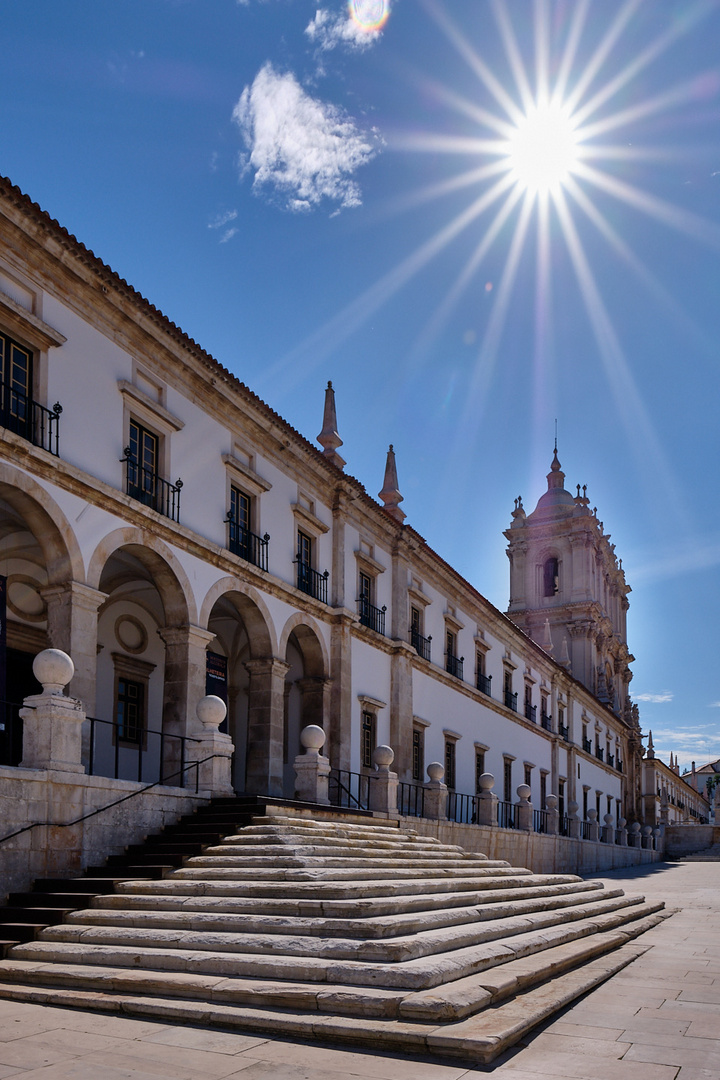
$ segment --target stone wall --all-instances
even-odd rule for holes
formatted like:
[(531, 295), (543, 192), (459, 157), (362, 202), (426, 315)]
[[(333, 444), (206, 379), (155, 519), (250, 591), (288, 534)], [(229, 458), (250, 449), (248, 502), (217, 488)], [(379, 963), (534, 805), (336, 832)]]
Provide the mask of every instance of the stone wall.
[(665, 829), (665, 849), (667, 858), (678, 858), (688, 854), (704, 850), (720, 842), (720, 827), (715, 827), (711, 825), (693, 825), (668, 825)]
[[(35, 769), (0, 767), (0, 839), (33, 822), (53, 822), (53, 826), (40, 825), (0, 845), (0, 901), (9, 893), (28, 889), (35, 878), (62, 876), (79, 872), (86, 867), (101, 864), (109, 854), (121, 854), (126, 845), (142, 841), (146, 835), (156, 832), (208, 801), (205, 791), (196, 796), (183, 789), (159, 786), (149, 789), (139, 783), (86, 775)], [(133, 792), (140, 793), (71, 827), (59, 825), (114, 803)]]

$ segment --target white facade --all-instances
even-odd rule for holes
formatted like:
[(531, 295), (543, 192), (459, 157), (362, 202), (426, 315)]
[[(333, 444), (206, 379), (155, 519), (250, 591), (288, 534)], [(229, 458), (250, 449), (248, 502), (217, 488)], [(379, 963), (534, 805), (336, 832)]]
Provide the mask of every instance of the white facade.
[[(566, 813), (570, 803), (633, 820), (639, 805), (639, 725), (630, 707), (624, 623), (627, 587), (616, 568), (595, 560), (581, 600), (598, 626), (591, 651), (578, 639), (570, 662), (544, 645), (534, 620), (524, 634), (522, 592), (513, 578), (511, 619), (496, 609), (404, 523), (391, 452), (380, 505), (342, 468), (330, 390), (319, 451), (5, 180), (0, 183), (0, 330), (6, 350), (0, 435), (0, 573), (7, 578), (8, 700), (34, 692), (25, 660), (49, 645), (69, 651), (77, 669), (70, 689), (100, 721), (86, 747), (94, 770), (121, 769), (178, 768), (178, 739), (194, 732), (196, 702), (206, 693), (207, 653), (225, 658), (235, 789), (292, 797), (301, 726), (322, 723), (332, 766), (358, 775), (368, 771), (371, 744), (390, 743), (401, 781), (422, 782), (431, 760), (446, 764), (453, 789), (474, 795), (479, 772), (493, 772), (500, 799), (511, 799), (527, 777), (536, 807), (547, 793), (559, 794)], [(60, 402), (58, 451), (25, 415), (30, 400), (47, 409)], [(17, 345), (32, 355), (26, 390), (13, 393), (7, 355)], [(560, 518), (553, 523), (554, 552), (575, 551)], [(587, 676), (604, 664), (615, 692)], [(597, 528), (576, 503), (568, 520)], [(517, 512), (508, 535), (515, 553), (518, 528)], [(154, 465), (141, 472), (143, 452)], [(134, 437), (139, 452), (126, 458)], [(245, 532), (236, 513), (248, 514)]]

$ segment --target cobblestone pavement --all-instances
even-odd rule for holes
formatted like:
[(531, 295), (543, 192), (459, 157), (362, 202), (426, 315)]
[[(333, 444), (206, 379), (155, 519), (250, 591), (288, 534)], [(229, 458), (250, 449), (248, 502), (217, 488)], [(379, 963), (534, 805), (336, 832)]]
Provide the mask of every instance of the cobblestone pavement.
[(338, 1080), (458, 1080), (488, 1072), (508, 1080), (720, 1080), (720, 861), (659, 864), (616, 871), (601, 879), (620, 886), (629, 893), (664, 899), (677, 913), (644, 936), (642, 942), (654, 946), (637, 961), (573, 1005), (491, 1066), (481, 1067), (399, 1055), (330, 1048), (317, 1044), (236, 1034), (37, 1005), (0, 1001), (0, 1079), (17, 1076), (19, 1080)]

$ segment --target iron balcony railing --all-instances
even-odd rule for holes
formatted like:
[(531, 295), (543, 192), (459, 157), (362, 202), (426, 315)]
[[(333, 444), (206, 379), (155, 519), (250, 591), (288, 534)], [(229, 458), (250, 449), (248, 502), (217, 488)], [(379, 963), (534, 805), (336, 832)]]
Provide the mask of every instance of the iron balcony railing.
[(86, 765), (88, 774), (163, 785), (173, 781), (173, 786), (185, 786), (185, 778), (188, 744), (200, 740), (143, 727), (137, 731), (137, 738), (124, 738), (116, 722), (88, 716), (90, 731), (88, 759)]
[(541, 715), (541, 725), (543, 729), (548, 731), (552, 731), (552, 723), (551, 716), (548, 714), (543, 712)]
[(537, 706), (531, 705), (528, 701), (525, 704), (525, 718), (533, 723), (537, 723)]
[[(558, 730), (560, 735), (563, 740), (569, 741), (569, 726), (565, 726), (559, 723)], [(549, 727), (548, 730), (552, 730)]]
[(608, 766), (613, 767), (614, 767), (615, 763), (615, 758), (613, 754), (609, 753), (607, 755), (607, 762)]
[(463, 679), (463, 673), (464, 657), (457, 657), (450, 653), (446, 654), (446, 671), (450, 674), (462, 681)]
[(517, 699), (518, 695), (517, 692), (513, 693), (507, 689), (504, 694), (504, 702), (506, 707), (515, 712), (517, 712)]
[(326, 604), (327, 604), (327, 586), (329, 573), (326, 569), (322, 574), (315, 570), (307, 564), (301, 561), (297, 561), (297, 588), (304, 593)]
[(428, 661), (431, 659), (431, 645), (432, 637), (425, 638), (417, 630), (411, 629), (411, 643), (420, 657)]
[(386, 607), (384, 606), (380, 609), (371, 604), (367, 599), (359, 599), (358, 606), (360, 621), (362, 625), (371, 629), (382, 635), (385, 635), (385, 619)]
[(140, 502), (174, 521), (179, 523), (180, 501), (180, 494), (183, 484), (179, 478), (174, 485), (165, 480), (152, 470), (139, 464), (132, 455), (130, 447), (128, 445), (121, 460), (126, 464), (126, 493)]
[(4, 383), (0, 383), (0, 425), (25, 439), (34, 445), (46, 450), (55, 456), (59, 456), (59, 418), (63, 410), (60, 404), (56, 403), (51, 410), (46, 408), (23, 393)]
[(487, 676), (478, 672), (477, 679), (477, 689), (485, 695), (491, 698), (491, 686), (492, 676)]
[(268, 548), (270, 536), (267, 532), (262, 538), (255, 534), (233, 519), (232, 510), (229, 510), (225, 521), (229, 524), (228, 547), (231, 553), (264, 571), (268, 571)]
[(596, 745), (595, 752), (595, 758), (601, 762), (605, 761), (604, 760), (604, 750), (600, 747)]
[(583, 737), (582, 740), (582, 747), (585, 752), (590, 753), (592, 752), (592, 745), (590, 739)]
[(622, 761), (618, 758), (615, 766), (617, 771), (622, 773), (623, 771), (623, 766)]

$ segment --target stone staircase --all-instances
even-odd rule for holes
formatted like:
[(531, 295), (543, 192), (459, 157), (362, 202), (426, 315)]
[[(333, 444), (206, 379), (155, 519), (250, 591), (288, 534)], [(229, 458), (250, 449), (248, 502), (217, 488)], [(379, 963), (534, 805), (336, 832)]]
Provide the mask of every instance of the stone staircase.
[(63, 922), (43, 929), (36, 940), (16, 945), (0, 965), (0, 996), (250, 1031), (345, 1042), (487, 1062), (556, 1010), (616, 972), (646, 950), (633, 939), (665, 917), (661, 906), (568, 874), (541, 875), (420, 836), (390, 820), (369, 824), (368, 818), (267, 806), (263, 815), (192, 856), (162, 878), (118, 881), (112, 894), (96, 895), (86, 909), (65, 913)]

